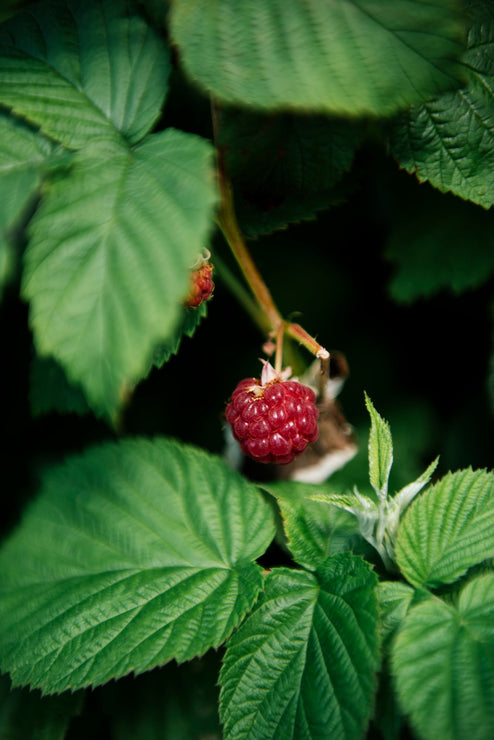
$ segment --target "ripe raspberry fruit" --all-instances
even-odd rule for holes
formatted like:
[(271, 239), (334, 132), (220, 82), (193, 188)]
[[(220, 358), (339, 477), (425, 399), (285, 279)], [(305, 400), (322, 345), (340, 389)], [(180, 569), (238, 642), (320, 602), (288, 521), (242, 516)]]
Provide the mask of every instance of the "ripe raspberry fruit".
[(206, 259), (201, 266), (194, 270), (191, 274), (189, 293), (185, 301), (186, 306), (195, 308), (201, 305), (201, 303), (210, 298), (214, 289), (214, 283), (212, 279), (213, 264)]
[(319, 412), (315, 405), (315, 394), (311, 389), (296, 381), (285, 380), (266, 361), (260, 380), (252, 378), (242, 380), (237, 386), (226, 408), (226, 418), (232, 427), (234, 437), (240, 444), (243, 453), (262, 463), (288, 464), (310, 444), (318, 438), (319, 432), (317, 422)]

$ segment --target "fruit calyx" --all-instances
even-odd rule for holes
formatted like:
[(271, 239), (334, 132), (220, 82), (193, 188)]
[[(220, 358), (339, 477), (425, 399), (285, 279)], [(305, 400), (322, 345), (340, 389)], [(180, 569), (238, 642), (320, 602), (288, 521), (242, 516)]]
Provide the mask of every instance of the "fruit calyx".
[(319, 434), (317, 422), (319, 412), (315, 404), (315, 394), (311, 389), (295, 380), (288, 380), (291, 373), (289, 367), (279, 373), (266, 361), (260, 379), (250, 378), (241, 381), (237, 386), (225, 411), (226, 417), (232, 428), (233, 435), (240, 445), (243, 452), (259, 462), (266, 463), (287, 464), (306, 449), (307, 445), (315, 441)]
[(247, 389), (250, 391), (258, 398), (263, 398), (265, 389), (274, 383), (285, 381), (291, 376), (291, 368), (287, 367), (279, 372), (273, 368), (273, 366), (267, 361), (261, 360), (263, 363), (263, 368), (260, 381), (258, 379), (252, 378), (252, 385)]

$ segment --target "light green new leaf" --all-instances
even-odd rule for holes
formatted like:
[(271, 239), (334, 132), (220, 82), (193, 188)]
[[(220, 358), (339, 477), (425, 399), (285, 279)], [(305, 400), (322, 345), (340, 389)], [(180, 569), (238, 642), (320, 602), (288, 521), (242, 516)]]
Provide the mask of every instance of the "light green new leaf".
[(490, 740), (494, 735), (494, 594), (494, 574), (477, 576), (464, 586), (456, 606), (451, 606), (438, 599), (431, 599), (415, 606), (409, 612), (394, 644), (393, 655), (393, 666), (400, 702), (404, 711), (408, 713), (419, 737), (425, 740), (463, 740), (468, 737), (477, 740)]
[(49, 693), (101, 684), (131, 672), (140, 673), (172, 660), (185, 661), (221, 644), (253, 604), (263, 583), (262, 569), (252, 561), (263, 553), (274, 536), (273, 513), (257, 489), (217, 458), (199, 450), (164, 439), (130, 440), (98, 447), (47, 474), (42, 491), (0, 553), (0, 669), (11, 673), (14, 684), (29, 684)]
[(442, 191), (448, 191), (488, 208), (494, 203), (494, 8), (490, 2), (471, 0), (467, 7), (469, 18), (467, 49), (463, 58), (465, 68), (468, 73), (468, 84), (456, 92), (447, 93), (433, 99), (422, 105), (415, 106), (397, 118), (390, 130), (390, 140), (391, 150), (401, 166), (410, 172), (414, 172), (421, 181), (426, 180)]
[(381, 552), (380, 545), (376, 541), (376, 526), (379, 519), (379, 510), (376, 502), (365, 494), (361, 494), (356, 487), (350, 492), (341, 494), (335, 493), (331, 490), (327, 491), (318, 487), (320, 490), (310, 496), (312, 500), (322, 502), (338, 509), (351, 515), (357, 525), (360, 535)]
[(405, 577), (414, 585), (432, 588), (455, 581), (469, 569), (494, 555), (494, 474), (468, 469), (448, 474), (427, 490), (410, 505), (399, 527), (395, 553), (396, 561)]
[(370, 482), (380, 500), (385, 502), (388, 492), (388, 484), (389, 476), (393, 460), (393, 447), (391, 433), (388, 422), (381, 417), (375, 409), (369, 397), (365, 393), (365, 403), (371, 419), (371, 427), (368, 445), (369, 471)]
[(0, 676), (0, 740), (61, 740), (65, 737), (70, 721), (81, 709), (84, 696), (83, 692), (72, 694), (67, 692), (60, 696), (52, 697), (42, 697), (38, 691), (34, 692), (23, 689), (10, 689), (10, 680), (6, 676)]
[(131, 142), (136, 142), (148, 132), (157, 118), (164, 100), (170, 67), (168, 50), (160, 37), (138, 13), (132, 0), (92, 0), (82, 3), (77, 0), (51, 0), (35, 4), (0, 27), (0, 102), (40, 128), (46, 134), (75, 149), (82, 147), (96, 137), (115, 137), (121, 133)]
[(314, 500), (314, 495), (321, 494), (323, 487), (292, 481), (270, 483), (263, 486), (268, 492), (275, 496), (280, 509), (288, 547), (296, 562), (306, 568), (313, 570), (328, 558), (328, 554), (344, 549), (350, 549), (349, 544), (352, 537), (359, 533), (356, 519), (349, 512), (327, 505), (320, 500)]
[(265, 591), (251, 614), (229, 641), (220, 676), (220, 713), (228, 739), (282, 740), (302, 737), (312, 740), (362, 738), (371, 712), (378, 657), (376, 578), (365, 561), (348, 553), (338, 553), (319, 567), (315, 575), (300, 571), (275, 569), (267, 577)]
[(114, 414), (122, 393), (146, 374), (154, 348), (174, 332), (189, 282), (189, 269), (207, 241), (216, 194), (212, 172), (211, 145), (195, 136), (171, 129), (149, 136), (134, 149), (98, 146), (78, 158), (70, 175), (51, 184), (30, 226), (31, 238), (25, 256), (23, 296), (31, 301), (30, 319), (39, 355), (52, 354), (63, 366), (70, 380), (83, 386), (89, 402), (97, 413)]
[(456, 60), (461, 50), (462, 27), (456, 0), (397, 0), (379, 4), (372, 0), (314, 0), (310, 3), (281, 0), (260, 0), (240, 3), (236, 0), (177, 0), (172, 4), (170, 21), (172, 37), (178, 45), (186, 72), (203, 87), (225, 102), (268, 109), (299, 109), (307, 111), (352, 114), (371, 113), (385, 115), (456, 85), (458, 66)]
[(318, 485), (316, 491), (310, 494), (310, 498), (315, 501), (319, 501), (337, 507), (343, 511), (347, 511), (356, 515), (362, 513), (362, 514), (374, 512), (376, 507), (375, 501), (365, 494), (361, 494), (356, 487), (353, 492), (341, 493), (334, 493), (330, 488), (325, 490), (323, 487)]
[(429, 482), (439, 462), (439, 457), (437, 457), (416, 480), (403, 487), (393, 498), (392, 504), (393, 503), (400, 516), (401, 516), (410, 503), (417, 495)]

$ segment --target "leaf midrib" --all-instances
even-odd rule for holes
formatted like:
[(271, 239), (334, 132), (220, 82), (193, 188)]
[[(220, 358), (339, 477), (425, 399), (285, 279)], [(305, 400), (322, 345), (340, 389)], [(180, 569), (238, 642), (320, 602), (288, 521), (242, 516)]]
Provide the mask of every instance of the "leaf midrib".
[(163, 563), (159, 565), (140, 566), (128, 567), (130, 566), (115, 567), (110, 569), (98, 571), (88, 571), (84, 573), (69, 575), (61, 577), (56, 576), (43, 578), (43, 580), (25, 582), (20, 585), (15, 585), (10, 588), (5, 586), (0, 589), (0, 597), (6, 597), (12, 593), (18, 593), (24, 590), (29, 591), (34, 588), (40, 588), (52, 585), (66, 585), (70, 586), (73, 582), (82, 581), (96, 577), (109, 576), (113, 574), (125, 574), (119, 581), (115, 581), (107, 587), (113, 586), (131, 576), (154, 571), (160, 572), (164, 570), (168, 570), (204, 572), (210, 570), (226, 570), (235, 571), (235, 566), (232, 566), (219, 563), (216, 565), (210, 565), (205, 567), (200, 565)]
[[(99, 254), (103, 255), (104, 267), (98, 274), (99, 281), (98, 290), (90, 310), (86, 313), (86, 325), (78, 331), (77, 341), (72, 347), (71, 355), (77, 357), (79, 353), (79, 347), (86, 337), (88, 329), (94, 322), (94, 313), (101, 310), (101, 301), (108, 288), (108, 268), (107, 264), (109, 244), (111, 233), (118, 221), (117, 212), (120, 207), (121, 198), (125, 188), (125, 184), (132, 161), (132, 153), (126, 146), (121, 153), (126, 155), (126, 160), (123, 164), (120, 177), (114, 181), (115, 192), (112, 206), (109, 216), (105, 222), (98, 227), (98, 238), (87, 251), (83, 261), (78, 270), (74, 271), (64, 289), (59, 295), (45, 323), (50, 324), (59, 311), (60, 304), (65, 300), (67, 295), (75, 282), (86, 277), (87, 273), (86, 265), (94, 259)], [(107, 360), (101, 350), (106, 345), (100, 336), (100, 347), (100, 351), (97, 356), (104, 366)], [(81, 378), (75, 377), (67, 370), (69, 377), (75, 382), (79, 382)], [(58, 242), (53, 251), (58, 251), (61, 247)], [(42, 262), (37, 265), (38, 270)], [(47, 253), (45, 259), (50, 257)], [(89, 226), (88, 231), (93, 230)]]
[[(183, 586), (186, 579), (191, 578), (194, 574), (190, 574), (184, 579), (148, 599), (141, 604), (134, 605), (97, 623), (91, 625), (51, 650), (43, 654), (40, 659), (36, 661), (35, 666), (42, 660), (46, 660), (49, 656), (58, 651), (50, 667), (56, 662), (59, 653), (71, 643), (92, 630), (98, 629), (107, 622), (117, 619), (125, 615), (131, 615), (129, 620), (123, 626), (111, 639), (85, 660), (63, 675), (56, 678), (56, 685), (62, 684), (74, 671), (78, 670), (88, 662), (96, 658), (110, 646), (113, 641), (120, 637), (138, 615), (154, 601), (164, 596), (172, 590)], [(154, 637), (159, 631), (173, 625), (188, 612), (200, 606), (203, 602), (199, 600), (180, 612), (179, 616), (159, 625), (154, 631), (147, 635), (138, 643), (132, 647), (132, 652), (138, 649), (141, 644), (150, 638)], [(44, 630), (57, 620), (64, 617), (72, 608), (78, 608), (89, 599), (99, 595), (102, 591), (87, 595), (82, 601), (72, 605), (30, 633), (29, 638)], [(210, 600), (215, 592), (223, 583), (216, 585), (212, 593), (205, 598)], [(108, 590), (118, 584), (110, 584), (102, 590)], [(202, 572), (202, 569), (197, 569), (197, 572)], [(113, 673), (113, 666), (109, 671)], [(82, 686), (89, 685), (83, 682)]]

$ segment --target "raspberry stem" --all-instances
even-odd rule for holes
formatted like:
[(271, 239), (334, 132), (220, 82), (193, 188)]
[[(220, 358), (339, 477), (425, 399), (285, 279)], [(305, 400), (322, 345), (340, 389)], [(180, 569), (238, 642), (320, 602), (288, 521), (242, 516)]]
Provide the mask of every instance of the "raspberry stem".
[(216, 274), (224, 284), (235, 296), (246, 312), (265, 335), (271, 331), (271, 325), (265, 314), (253, 299), (244, 286), (237, 278), (219, 256), (215, 252), (214, 261)]
[[(220, 196), (220, 205), (218, 217), (219, 226), (237, 261), (260, 307), (266, 316), (272, 329), (276, 332), (283, 320), (263, 279), (249, 252), (237, 221), (234, 206), (232, 186), (225, 172), (223, 152), (220, 147), (217, 147), (218, 173), (218, 181)], [(213, 120), (217, 119), (217, 109), (213, 105)]]
[(295, 339), (321, 360), (323, 373), (329, 360), (329, 353), (299, 325), (284, 320), (275, 303), (269, 290), (252, 258), (238, 223), (234, 206), (233, 189), (226, 172), (224, 153), (223, 148), (218, 145), (218, 134), (220, 110), (218, 105), (212, 98), (212, 118), (217, 157), (217, 172), (220, 201), (218, 217), (218, 224), (257, 302), (259, 308), (265, 319), (257, 322), (263, 330), (277, 336), (276, 367), (281, 370), (282, 360), (282, 340), (285, 333)]
[(283, 321), (278, 328), (276, 339), (275, 369), (277, 373), (281, 373), (282, 369), (283, 345), (283, 337), (284, 335), (285, 325)]
[(290, 336), (295, 339), (309, 350), (314, 355), (321, 360), (321, 372), (324, 373), (326, 371), (330, 356), (328, 351), (321, 345), (298, 324), (286, 322), (284, 331)]

